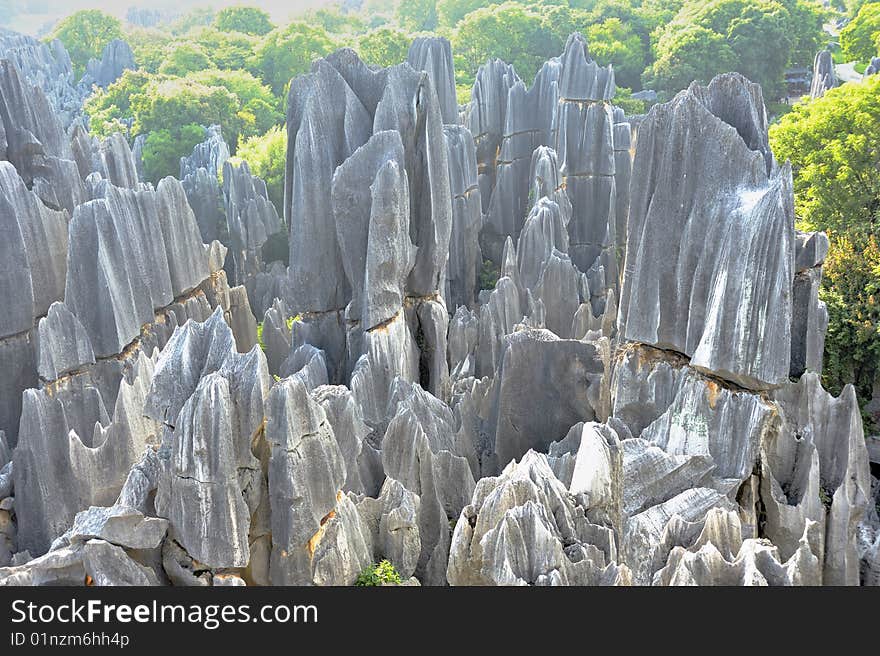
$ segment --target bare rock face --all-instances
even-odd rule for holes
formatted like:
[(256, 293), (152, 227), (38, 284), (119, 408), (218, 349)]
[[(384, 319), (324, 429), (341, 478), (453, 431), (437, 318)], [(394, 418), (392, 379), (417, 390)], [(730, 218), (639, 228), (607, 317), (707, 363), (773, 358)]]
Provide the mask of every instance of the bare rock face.
[(810, 98), (815, 99), (823, 96), (826, 91), (837, 86), (838, 83), (831, 51), (823, 50), (816, 54), (814, 61), (813, 72), (810, 91)]
[[(852, 386), (834, 398), (819, 385), (827, 311), (817, 296), (829, 238), (794, 231), (791, 170), (772, 159), (761, 90), (737, 74), (721, 76), (635, 118), (614, 107), (614, 71), (596, 65), (582, 36), (573, 34), (527, 89), (510, 66), (494, 59), (479, 69), (470, 104), (457, 113), (450, 44), (439, 38), (417, 38), (404, 64), (373, 71), (347, 48), (319, 60), (290, 86), (284, 222), (247, 164), (234, 165), (217, 126), (181, 163), (180, 180), (139, 183), (136, 153), (120, 134), (99, 142), (76, 116), (83, 86), (116, 76), (131, 62), (123, 43), (112, 44), (79, 87), (73, 87), (66, 51), (0, 31), (0, 232), (8, 272), (0, 287), (0, 566), (0, 585), (352, 585), (367, 566), (387, 558), (409, 585), (836, 585), (880, 582), (880, 485), (871, 477), (859, 407)], [(288, 236), (290, 265), (263, 260), (269, 238)]]
[(458, 107), (456, 99), (455, 76), (451, 46), (448, 40), (442, 37), (417, 37), (410, 46), (407, 57), (407, 61), (415, 70), (422, 71), (427, 73), (437, 94), (440, 107), (441, 117), (444, 124), (458, 124)]
[(136, 66), (133, 53), (127, 42), (119, 39), (114, 39), (104, 48), (100, 60), (92, 59), (88, 62), (86, 72), (86, 79), (100, 87), (105, 88), (117, 80), (125, 70), (135, 70)]
[(545, 450), (552, 441), (563, 438), (570, 427), (577, 422), (595, 420), (600, 409), (599, 397), (605, 368), (596, 346), (573, 340), (562, 340), (545, 330), (523, 330), (508, 337), (496, 380), (495, 435), (495, 449), (500, 467), (521, 457), (528, 449)]
[(399, 482), (420, 500), (418, 522), (421, 551), (416, 569), (416, 576), (429, 585), (441, 585), (446, 583), (446, 565), (450, 536), (450, 521), (456, 518), (468, 501), (474, 488), (474, 481), (468, 461), (459, 451), (454, 439), (454, 421), (451, 411), (440, 401), (417, 386), (398, 381), (390, 404), (397, 400), (396, 409), (381, 442), (383, 468), (389, 477)]
[(471, 94), (472, 99), (465, 124), (473, 136), (476, 148), (476, 155), (479, 174), (478, 178), (483, 214), (487, 212), (490, 200), (496, 181), (496, 162), (503, 135), (509, 89), (521, 80), (511, 65), (497, 59), (492, 59), (479, 67)]
[(306, 585), (312, 583), (315, 550), (325, 533), (328, 521), (333, 517), (338, 502), (344, 498), (341, 489), (345, 481), (345, 463), (331, 427), (322, 408), (310, 398), (304, 385), (295, 378), (289, 378), (274, 387), (269, 398), (265, 438), (269, 452), (268, 480), (272, 522), (273, 547), (270, 569), (270, 580), (277, 585), (292, 584)]
[(225, 206), (226, 227), (229, 238), (231, 257), (227, 262), (227, 271), (231, 284), (240, 285), (256, 275), (263, 267), (262, 247), (269, 238), (284, 230), (274, 205), (269, 200), (265, 182), (252, 174), (246, 161), (235, 167), (227, 160), (223, 165), (223, 182), (222, 189)]
[[(778, 386), (788, 378), (791, 346), (791, 288), (794, 270), (793, 204), (790, 167), (777, 168), (758, 130), (765, 122), (763, 104), (755, 105), (756, 88), (739, 75), (718, 78), (706, 89), (693, 85), (667, 105), (656, 106), (641, 125), (634, 165), (626, 266), (618, 323), (625, 338), (688, 354), (692, 365), (748, 388), (761, 389)], [(697, 246), (681, 249), (682, 233)], [(706, 132), (716, 136), (705, 140)], [(773, 315), (778, 321), (764, 320)]]
[(45, 380), (54, 380), (87, 364), (95, 364), (95, 359), (90, 340), (83, 326), (62, 302), (55, 302), (49, 308), (48, 315), (40, 320), (38, 326), (38, 374)]
[(824, 556), (821, 537), (814, 552), (822, 563), (822, 582), (827, 585), (853, 585), (859, 582), (859, 560), (855, 530), (868, 509), (871, 491), (866, 448), (860, 413), (853, 388), (848, 385), (837, 399), (823, 390), (816, 373), (805, 373), (797, 384), (789, 384), (774, 393), (783, 415), (783, 429), (775, 443), (768, 443), (768, 467), (761, 496), (767, 498), (768, 518), (772, 518), (768, 534), (784, 555), (793, 551), (792, 531), (802, 531), (806, 520), (817, 521), (824, 538)]
[(132, 465), (137, 462), (148, 443), (158, 443), (159, 426), (156, 422), (143, 417), (142, 409), (153, 377), (154, 362), (140, 353), (133, 380), (120, 382), (117, 395), (100, 389), (101, 382), (93, 376), (77, 376), (50, 389), (28, 390), (24, 393), (20, 434), (14, 456), (14, 482), (17, 512), (20, 518), (18, 529), (18, 546), (35, 554), (45, 553), (52, 541), (64, 533), (78, 511), (94, 506), (108, 506), (116, 499)]
[(443, 130), (449, 169), (450, 190), (452, 201), (452, 227), (450, 239), (449, 260), (446, 271), (447, 285), (445, 296), (450, 309), (460, 306), (471, 306), (475, 299), (478, 272), (482, 262), (482, 255), (479, 244), (479, 234), (482, 226), (481, 203), (475, 145), (472, 134), (462, 126), (445, 125)]
[(168, 518), (176, 540), (193, 558), (211, 567), (245, 567), (249, 560), (248, 534), (251, 516), (259, 506), (263, 481), (260, 465), (251, 451), (251, 440), (262, 426), (264, 401), (268, 394), (270, 380), (265, 358), (257, 347), (247, 354), (237, 353), (232, 332), (218, 309), (204, 325), (190, 322), (177, 329), (160, 357), (144, 407), (149, 416), (166, 424), (159, 453), (161, 463), (156, 505), (158, 515)]
[(631, 579), (628, 567), (616, 565), (617, 549), (613, 531), (591, 523), (583, 516), (583, 509), (553, 474), (544, 455), (529, 450), (519, 463), (511, 462), (499, 477), (482, 478), (475, 490), (471, 503), (462, 510), (453, 534), (447, 578), (454, 585), (627, 585)]
[(171, 304), (174, 298), (192, 290), (208, 276), (207, 254), (202, 246), (196, 222), (180, 183), (172, 178), (165, 178), (155, 190), (133, 191), (107, 185), (104, 198), (88, 202), (78, 207), (71, 222), (68, 252), (69, 269), (64, 297), (65, 303), (86, 329), (97, 357), (118, 353), (139, 334), (142, 325), (151, 321), (155, 310)]
[(0, 318), (0, 336), (7, 336), (26, 331), (33, 327), (36, 318), (46, 314), (51, 303), (62, 299), (64, 294), (64, 282), (67, 271), (66, 264), (68, 221), (66, 212), (49, 210), (37, 196), (27, 189), (24, 181), (10, 162), (0, 162), (0, 228), (3, 232), (2, 248), (4, 260), (9, 263), (9, 271), (0, 284), (0, 294), (7, 309)]
[(45, 43), (27, 35), (0, 28), (0, 58), (9, 60), (33, 86), (38, 87), (43, 92), (65, 128), (69, 127), (81, 113), (85, 93), (81, 86), (77, 86), (73, 76), (73, 69), (70, 57), (63, 44), (56, 39), (49, 43)]

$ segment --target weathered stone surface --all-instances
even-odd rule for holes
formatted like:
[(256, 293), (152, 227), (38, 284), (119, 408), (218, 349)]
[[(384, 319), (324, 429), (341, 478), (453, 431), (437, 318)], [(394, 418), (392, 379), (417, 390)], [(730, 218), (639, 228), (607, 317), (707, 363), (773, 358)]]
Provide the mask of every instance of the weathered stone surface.
[(96, 586), (147, 586), (159, 584), (157, 577), (153, 571), (130, 558), (122, 548), (102, 540), (92, 540), (87, 541), (82, 549), (83, 567)]
[(665, 412), (641, 432), (640, 437), (658, 446), (671, 455), (708, 456), (714, 465), (711, 477), (724, 492), (731, 486), (738, 486), (753, 471), (761, 441), (767, 435), (777, 429), (777, 408), (757, 395), (749, 392), (732, 390), (687, 368), (683, 373), (675, 398)]
[(44, 555), (17, 566), (0, 568), (0, 586), (27, 586), (54, 585), (58, 586), (85, 585), (86, 581), (86, 573), (83, 563), (82, 548), (67, 548), (52, 551)]
[(141, 416), (153, 373), (153, 361), (141, 353), (137, 360), (136, 372), (131, 382), (123, 379), (120, 384), (111, 422), (99, 389), (80, 377), (73, 378), (51, 390), (27, 390), (24, 394), (19, 442), (14, 455), (15, 493), (19, 516), (19, 546), (36, 554), (45, 553), (53, 539), (61, 535), (71, 525), (77, 512), (93, 506), (110, 506), (116, 499), (128, 475), (130, 466), (138, 461), (147, 443), (157, 441), (158, 424)]
[(337, 239), (331, 199), (332, 177), (337, 167), (370, 137), (372, 121), (363, 104), (338, 72), (327, 61), (317, 60), (309, 74), (295, 79), (291, 85), (288, 100), (287, 130), (288, 134), (287, 170), (285, 180), (285, 221), (290, 227), (290, 299), (292, 312), (337, 310), (345, 306), (348, 289)]
[(140, 332), (141, 325), (152, 321), (156, 309), (169, 305), (173, 299), (193, 289), (208, 276), (207, 254), (202, 245), (196, 222), (180, 183), (172, 178), (164, 178), (155, 190), (135, 191), (109, 186), (105, 189), (106, 197), (78, 206), (70, 225), (70, 240), (67, 257), (69, 262), (64, 299), (68, 308), (84, 326), (97, 357), (120, 353)]
[(529, 449), (546, 450), (550, 443), (565, 436), (571, 426), (580, 421), (592, 421), (598, 417), (599, 391), (605, 368), (601, 356), (595, 345), (577, 341), (560, 339), (547, 330), (522, 330), (506, 338), (506, 344), (496, 382), (497, 399), (494, 414), (495, 450), (499, 467), (521, 457)]
[(501, 144), (505, 122), (508, 92), (520, 79), (511, 65), (497, 59), (492, 59), (479, 67), (471, 93), (472, 98), (465, 125), (474, 137), (479, 176), (478, 177), (483, 213), (487, 212), (496, 178), (495, 172), (497, 155)]
[[(768, 509), (775, 511), (769, 534), (784, 555), (791, 551), (793, 546), (791, 531), (799, 530), (795, 519), (817, 521), (824, 530), (824, 562), (822, 566), (822, 582), (826, 585), (857, 585), (859, 581), (859, 561), (855, 529), (867, 510), (871, 494), (867, 455), (861, 417), (853, 387), (848, 385), (836, 399), (822, 389), (818, 375), (808, 372), (795, 384), (788, 384), (773, 394), (780, 408), (783, 426), (775, 446), (771, 441), (765, 448), (768, 452), (769, 477), (761, 492), (762, 498), (768, 496)], [(779, 505), (782, 499), (776, 486), (784, 486), (786, 508)], [(820, 496), (823, 508), (817, 508), (815, 496)], [(813, 450), (818, 456), (818, 472), (814, 461)], [(791, 461), (799, 453), (798, 464)], [(815, 555), (823, 558), (821, 551)]]
[(136, 66), (133, 53), (127, 42), (119, 39), (115, 39), (106, 45), (102, 52), (100, 60), (92, 59), (87, 63), (86, 72), (86, 79), (101, 87), (105, 88), (117, 80), (125, 70), (135, 70)]
[(810, 91), (810, 98), (815, 99), (821, 97), (830, 89), (837, 86), (838, 82), (835, 70), (835, 65), (830, 51), (826, 50), (822, 50), (817, 53), (814, 60), (813, 73)]
[(446, 296), (449, 307), (470, 306), (474, 303), (479, 267), (483, 263), (478, 237), (482, 226), (481, 203), (475, 145), (471, 132), (462, 126), (445, 125), (443, 129), (449, 169), (450, 191), (452, 199), (452, 227), (450, 239), (449, 260), (446, 271), (448, 289)]
[(77, 318), (69, 311), (63, 302), (55, 302), (50, 306), (47, 316), (39, 320), (37, 348), (38, 352), (38, 372), (41, 378), (48, 381), (54, 380), (86, 364), (93, 364), (95, 359), (90, 340), (84, 328)]
[[(753, 119), (764, 112), (758, 89), (739, 75), (717, 77), (707, 89), (693, 85), (669, 104), (656, 106), (640, 127), (633, 173), (633, 190), (627, 246), (627, 262), (618, 320), (625, 338), (685, 353), (692, 358), (692, 365), (747, 387), (759, 389), (781, 385), (788, 377), (790, 357), (791, 284), (794, 271), (793, 202), (790, 167), (775, 168), (766, 145), (766, 118)], [(681, 249), (683, 233), (688, 235), (688, 250)]]
[(449, 41), (442, 37), (417, 37), (410, 46), (407, 56), (407, 62), (416, 70), (426, 72), (437, 94), (440, 108), (441, 117), (444, 124), (453, 124), (458, 123), (458, 108), (456, 99), (455, 76), (451, 46)]
[(248, 539), (249, 512), (242, 495), (237, 468), (237, 430), (229, 381), (217, 371), (203, 377), (174, 420), (173, 440), (167, 431), (160, 458), (164, 460), (156, 497), (157, 510), (161, 516), (167, 517), (174, 529), (179, 543), (198, 561), (214, 567), (244, 567), (249, 561)]
[(469, 500), (475, 483), (467, 459), (457, 452), (455, 441), (454, 419), (448, 407), (416, 385), (409, 385), (398, 379), (394, 396), (399, 402), (382, 440), (382, 463), (387, 476), (396, 480), (420, 499), (419, 528), (421, 551), (416, 569), (416, 577), (425, 585), (442, 585), (446, 583), (446, 566), (450, 535), (450, 520), (454, 519)]
[(312, 566), (316, 543), (339, 501), (344, 498), (341, 489), (345, 481), (345, 464), (331, 426), (321, 406), (309, 398), (308, 390), (296, 377), (283, 379), (273, 387), (268, 399), (265, 437), (269, 451), (268, 479), (273, 543), (269, 578), (276, 585), (307, 585), (312, 583), (313, 570)]
[(621, 560), (632, 569), (633, 583), (639, 585), (650, 585), (655, 572), (664, 566), (669, 552), (672, 548), (670, 534), (680, 530), (678, 525), (702, 521), (712, 508), (731, 509), (735, 507), (725, 496), (714, 490), (703, 487), (695, 487), (687, 490), (664, 502), (628, 518), (622, 540)]
[(544, 455), (529, 450), (519, 463), (511, 462), (498, 478), (484, 478), (477, 485), (471, 503), (462, 510), (453, 535), (447, 576), (452, 585), (627, 585), (630, 581), (629, 569), (616, 564), (617, 550), (613, 532), (604, 527), (592, 524), (582, 515), (582, 509), (553, 474)]
[(64, 282), (67, 271), (65, 262), (67, 250), (67, 216), (65, 212), (50, 210), (29, 190), (15, 168), (8, 162), (0, 162), (0, 229), (2, 236), (0, 243), (0, 255), (8, 265), (8, 273), (0, 284), (0, 295), (6, 309), (0, 319), (0, 337), (27, 331), (33, 327), (36, 318), (46, 314), (50, 305), (64, 296)]
[(0, 28), (0, 58), (10, 60), (31, 84), (40, 88), (66, 129), (81, 113), (83, 100), (87, 92), (75, 84), (71, 59), (63, 44), (58, 39), (45, 43), (27, 35)]
[(223, 183), (222, 188), (225, 207), (226, 226), (230, 244), (231, 260), (227, 260), (227, 269), (232, 284), (241, 284), (261, 270), (263, 262), (262, 247), (270, 237), (281, 232), (283, 228), (273, 203), (269, 200), (265, 182), (252, 174), (246, 161), (235, 167), (227, 160), (223, 165)]
[(64, 535), (70, 544), (82, 543), (95, 538), (129, 549), (151, 549), (159, 547), (167, 531), (168, 521), (164, 519), (144, 516), (140, 511), (127, 506), (115, 505), (110, 507), (92, 507), (76, 514), (72, 528)]

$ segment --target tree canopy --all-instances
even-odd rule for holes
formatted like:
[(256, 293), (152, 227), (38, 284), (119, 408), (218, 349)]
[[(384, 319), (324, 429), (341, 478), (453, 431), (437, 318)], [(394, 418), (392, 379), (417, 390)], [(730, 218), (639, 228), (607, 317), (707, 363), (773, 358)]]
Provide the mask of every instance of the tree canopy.
[(269, 84), (275, 94), (282, 95), (291, 79), (297, 75), (307, 72), (313, 60), (331, 53), (336, 47), (336, 43), (324, 28), (313, 26), (300, 22), (295, 22), (285, 27), (274, 30), (267, 35), (258, 48), (252, 61), (252, 66), (260, 72), (265, 82)]
[(870, 2), (862, 5), (855, 18), (840, 32), (840, 44), (845, 57), (852, 60), (866, 62), (878, 54), (877, 39), (880, 34), (880, 2)]
[(103, 50), (111, 41), (123, 38), (121, 22), (116, 18), (97, 10), (83, 10), (75, 13), (60, 21), (51, 33), (49, 39), (59, 39), (65, 46), (71, 58), (76, 76), (84, 74), (89, 58), (100, 58)]
[(880, 133), (876, 130), (880, 120), (880, 75), (858, 84), (847, 84), (829, 91), (820, 99), (798, 105), (771, 128), (771, 143), (778, 159), (790, 159), (793, 165), (796, 207), (800, 229), (826, 231), (831, 241), (831, 248), (823, 272), (822, 298), (828, 306), (830, 321), (826, 343), (824, 377), (827, 388), (838, 391), (845, 382), (854, 382), (862, 398), (869, 398), (880, 357), (880, 250), (878, 243), (880, 220)]
[(263, 36), (275, 28), (266, 12), (256, 7), (238, 6), (223, 8), (216, 15), (213, 21), (213, 25), (217, 30), (225, 32), (238, 32), (251, 35)]

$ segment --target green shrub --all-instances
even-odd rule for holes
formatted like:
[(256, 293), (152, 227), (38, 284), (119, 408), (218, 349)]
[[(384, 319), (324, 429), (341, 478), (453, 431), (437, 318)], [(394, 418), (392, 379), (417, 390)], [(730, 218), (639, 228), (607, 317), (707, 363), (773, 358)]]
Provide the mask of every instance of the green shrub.
[(380, 586), (384, 584), (400, 584), (401, 580), (400, 575), (392, 564), (387, 560), (383, 560), (378, 563), (371, 565), (365, 568), (358, 577), (355, 586)]

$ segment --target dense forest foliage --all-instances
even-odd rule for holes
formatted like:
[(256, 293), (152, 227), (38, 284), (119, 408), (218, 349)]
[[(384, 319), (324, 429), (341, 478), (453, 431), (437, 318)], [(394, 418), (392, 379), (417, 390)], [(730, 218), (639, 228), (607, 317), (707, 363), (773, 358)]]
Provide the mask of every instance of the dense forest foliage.
[(719, 73), (736, 70), (762, 85), (766, 101), (776, 119), (770, 135), (777, 158), (792, 160), (796, 187), (798, 228), (828, 231), (832, 244), (821, 292), (830, 312), (824, 383), (835, 392), (846, 382), (855, 382), (862, 400), (871, 398), (880, 359), (880, 270), (880, 77), (846, 84), (816, 100), (789, 97), (785, 75), (790, 68), (809, 69), (818, 50), (830, 48), (837, 63), (852, 62), (860, 73), (880, 51), (880, 2), (847, 1), (830, 9), (813, 0), (512, 0), (494, 5), (485, 0), (365, 0), (335, 8), (308, 11), (288, 24), (274, 24), (267, 13), (255, 7), (233, 7), (214, 12), (202, 9), (145, 28), (95, 11), (78, 12), (59, 22), (49, 37), (63, 40), (78, 72), (113, 38), (126, 38), (134, 51), (139, 70), (129, 71), (106, 90), (97, 90), (85, 104), (94, 134), (105, 135), (120, 129), (132, 139), (144, 134), (143, 159), (147, 178), (154, 182), (178, 171), (179, 159), (204, 137), (202, 126), (220, 124), (233, 152), (266, 181), (272, 199), (281, 206), (286, 138), (284, 120), (286, 90), (291, 78), (308, 71), (311, 61), (341, 47), (353, 47), (369, 65), (387, 66), (404, 60), (414, 35), (431, 32), (447, 37), (453, 45), (459, 102), (467, 103), (478, 67), (492, 57), (513, 63), (519, 75), (529, 84), (543, 61), (560, 53), (568, 33), (579, 31), (586, 36), (593, 56), (602, 64), (613, 63), (620, 92), (615, 101), (630, 113), (647, 112), (650, 104), (631, 95), (648, 88), (663, 102), (693, 81), (706, 82)]

